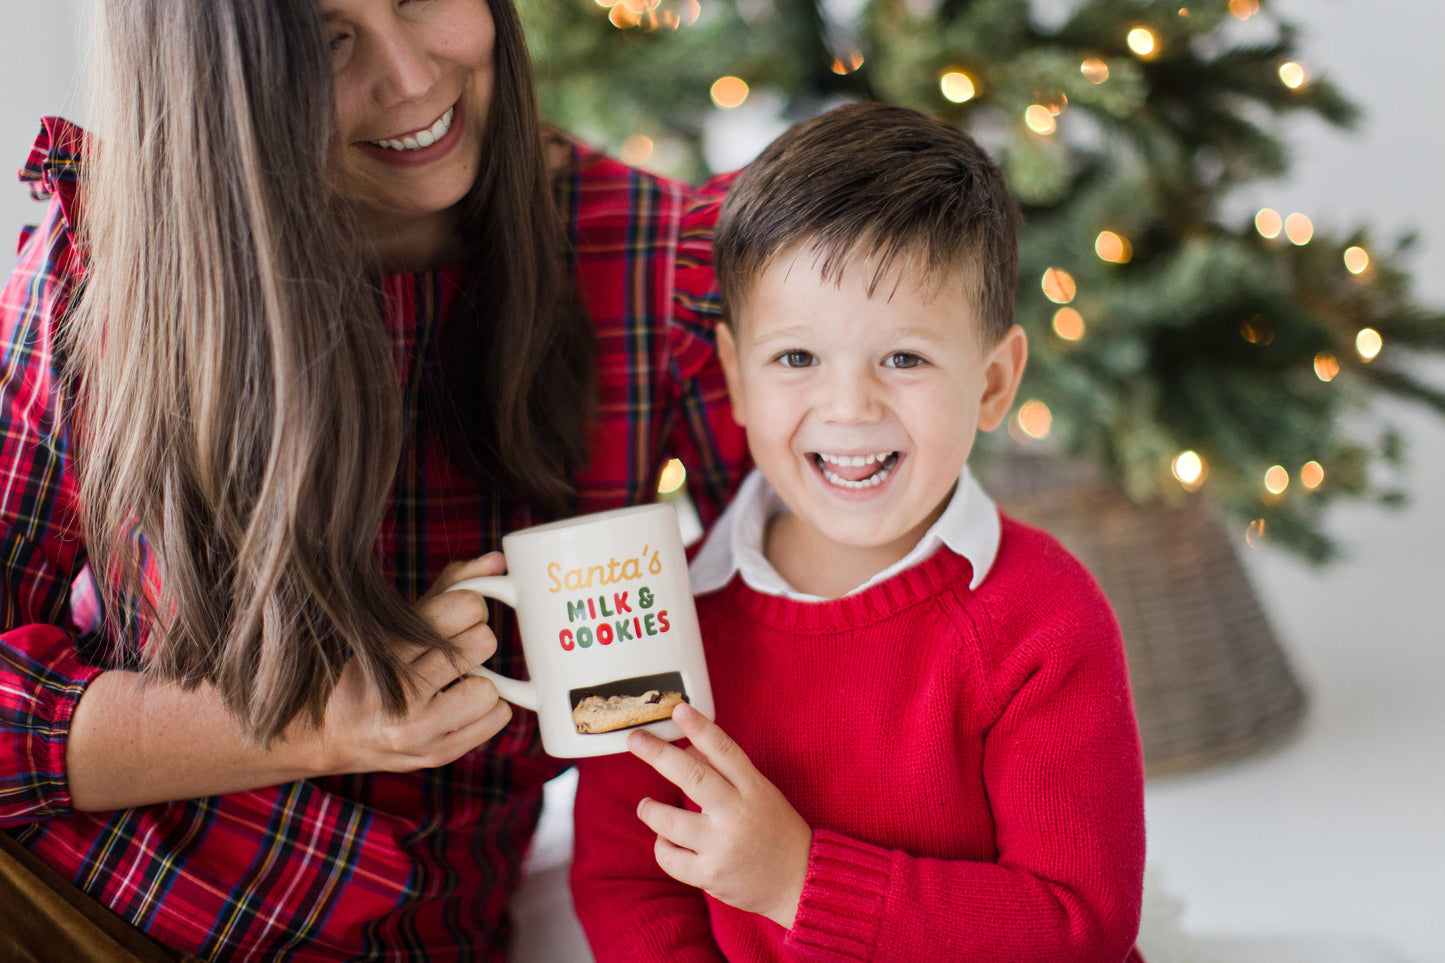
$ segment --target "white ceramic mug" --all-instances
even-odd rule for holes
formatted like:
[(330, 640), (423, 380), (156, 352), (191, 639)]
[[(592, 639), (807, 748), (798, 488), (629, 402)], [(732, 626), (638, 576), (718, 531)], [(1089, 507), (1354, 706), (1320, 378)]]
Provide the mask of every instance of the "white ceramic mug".
[(514, 608), (531, 682), (516, 681), (479, 666), (473, 673), (492, 679), (502, 699), (537, 712), (544, 749), (554, 757), (575, 758), (625, 751), (628, 732), (640, 726), (669, 741), (682, 736), (670, 717), (670, 707), (680, 697), (711, 717), (713, 702), (677, 516), (671, 504), (649, 504), (561, 520), (510, 533), (502, 539), (508, 574), (464, 580), (447, 590), (473, 590)]

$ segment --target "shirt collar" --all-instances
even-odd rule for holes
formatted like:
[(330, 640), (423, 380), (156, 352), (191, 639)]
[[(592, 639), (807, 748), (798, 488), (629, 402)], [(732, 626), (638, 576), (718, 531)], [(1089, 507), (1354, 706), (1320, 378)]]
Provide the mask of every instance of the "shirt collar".
[[(760, 472), (754, 469), (744, 482), (730, 506), (719, 519), (689, 568), (693, 592), (700, 594), (717, 590), (738, 574), (755, 591), (800, 601), (817, 602), (826, 599), (793, 590), (763, 555), (763, 540), (768, 522), (787, 508)], [(928, 558), (942, 545), (971, 562), (973, 574), (969, 587), (975, 589), (984, 581), (997, 555), (1001, 536), (1001, 526), (997, 508), (965, 466), (946, 509), (905, 557), (845, 594), (851, 595), (865, 590)]]

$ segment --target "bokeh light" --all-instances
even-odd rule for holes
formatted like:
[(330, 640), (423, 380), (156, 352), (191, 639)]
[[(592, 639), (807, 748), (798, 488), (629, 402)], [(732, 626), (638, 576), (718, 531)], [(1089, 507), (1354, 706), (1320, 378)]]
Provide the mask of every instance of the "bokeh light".
[(1122, 264), (1132, 260), (1132, 246), (1126, 238), (1112, 231), (1103, 231), (1098, 234), (1095, 243), (1095, 250), (1098, 257), (1106, 262)]
[(1101, 84), (1109, 78), (1109, 69), (1106, 62), (1097, 58), (1087, 58), (1081, 64), (1081, 72), (1087, 81), (1096, 85)]
[(1369, 253), (1359, 246), (1350, 246), (1343, 253), (1343, 259), (1346, 267), (1352, 274), (1359, 275), (1368, 269), (1370, 262)]
[(1062, 307), (1053, 316), (1052, 326), (1055, 333), (1058, 337), (1066, 341), (1075, 342), (1082, 339), (1086, 330), (1085, 322), (1081, 314), (1076, 310), (1070, 307)]
[(1255, 216), (1255, 227), (1260, 235), (1270, 240), (1278, 237), (1283, 227), (1283, 220), (1280, 214), (1272, 208), (1261, 208)]
[(1020, 429), (1028, 436), (1035, 439), (1044, 439), (1050, 434), (1052, 426), (1052, 413), (1046, 404), (1038, 400), (1031, 400), (1024, 403), (1019, 410), (1017, 418)]
[(1041, 282), (1042, 290), (1051, 301), (1060, 304), (1070, 303), (1074, 299), (1076, 292), (1076, 285), (1072, 276), (1061, 268), (1050, 268), (1045, 271)]
[(1355, 341), (1356, 349), (1363, 361), (1370, 362), (1378, 355), (1384, 345), (1380, 333), (1373, 328), (1365, 327), (1358, 332)]
[(1300, 475), (1301, 482), (1306, 489), (1315, 490), (1323, 483), (1325, 473), (1322, 465), (1317, 461), (1309, 461), (1301, 468)]
[(1340, 366), (1337, 358), (1331, 352), (1321, 351), (1314, 356), (1313, 364), (1316, 375), (1323, 382), (1329, 383), (1339, 374)]
[(1265, 472), (1264, 479), (1265, 490), (1270, 494), (1276, 496), (1281, 495), (1289, 486), (1289, 473), (1282, 465), (1274, 465)]
[(1202, 485), (1207, 473), (1207, 466), (1202, 457), (1192, 450), (1186, 450), (1178, 454), (1172, 461), (1171, 469), (1174, 476), (1186, 490), (1193, 491), (1198, 489)]
[(749, 88), (746, 82), (740, 78), (733, 76), (724, 76), (713, 83), (710, 92), (711, 98), (716, 106), (725, 110), (733, 109), (741, 105), (746, 99), (749, 93)]
[(1127, 36), (1127, 43), (1131, 51), (1141, 58), (1148, 58), (1156, 53), (1158, 47), (1157, 40), (1153, 32), (1144, 27), (1135, 27), (1130, 30)]
[(954, 103), (965, 103), (976, 96), (977, 89), (971, 77), (962, 71), (952, 70), (942, 74), (939, 81), (941, 90), (945, 98)]
[(1292, 213), (1285, 219), (1284, 226), (1285, 233), (1291, 243), (1302, 246), (1308, 243), (1312, 238), (1314, 230), (1312, 222), (1309, 217), (1300, 212)]

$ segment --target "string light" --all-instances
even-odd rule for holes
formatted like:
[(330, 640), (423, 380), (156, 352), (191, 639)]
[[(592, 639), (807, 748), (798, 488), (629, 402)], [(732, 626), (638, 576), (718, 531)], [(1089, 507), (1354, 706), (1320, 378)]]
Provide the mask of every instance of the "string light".
[(1252, 548), (1257, 548), (1264, 542), (1266, 534), (1266, 522), (1263, 518), (1252, 521), (1247, 530), (1245, 538), (1248, 545)]
[(1025, 434), (1034, 439), (1044, 439), (1050, 434), (1052, 426), (1052, 413), (1046, 404), (1038, 400), (1030, 400), (1022, 405), (1017, 416), (1019, 427)]
[(1261, 208), (1255, 216), (1255, 227), (1259, 234), (1268, 239), (1273, 239), (1278, 237), (1283, 227), (1283, 220), (1277, 211), (1271, 208)]
[(681, 461), (674, 458), (667, 463), (660, 476), (657, 491), (661, 494), (667, 494), (675, 491), (683, 485), (686, 479), (686, 469)]
[(1076, 292), (1076, 285), (1072, 276), (1067, 272), (1059, 268), (1049, 268), (1044, 273), (1041, 284), (1044, 293), (1052, 302), (1060, 304), (1068, 304), (1074, 299)]
[(1187, 491), (1195, 491), (1202, 485), (1207, 473), (1207, 466), (1202, 457), (1192, 450), (1187, 450), (1178, 454), (1172, 461), (1171, 469), (1174, 476)]
[(977, 89), (971, 77), (962, 71), (950, 70), (940, 76), (940, 88), (945, 98), (954, 103), (964, 103), (976, 97)]
[(641, 11), (634, 10), (629, 2), (616, 2), (611, 6), (608, 19), (617, 29), (629, 29), (637, 26), (641, 23), (642, 17)]
[(1296, 62), (1290, 61), (1280, 65), (1278, 72), (1282, 82), (1291, 89), (1296, 90), (1303, 86), (1307, 79), (1306, 72), (1302, 65)]
[(1028, 107), (1025, 112), (1025, 124), (1034, 132), (1043, 135), (1049, 135), (1055, 132), (1056, 124), (1054, 114), (1049, 108), (1042, 105), (1035, 104)]
[(1081, 72), (1087, 81), (1096, 85), (1104, 83), (1109, 78), (1109, 69), (1106, 62), (1097, 58), (1087, 58), (1081, 64)]
[(1103, 231), (1096, 237), (1095, 250), (1098, 257), (1106, 262), (1122, 264), (1129, 262), (1132, 258), (1132, 246), (1127, 239), (1112, 231)]
[(864, 64), (863, 54), (855, 48), (848, 52), (846, 61), (835, 57), (830, 68), (836, 75), (844, 75), (855, 72)]
[(1289, 473), (1282, 465), (1274, 465), (1265, 472), (1264, 481), (1265, 490), (1271, 495), (1279, 497), (1289, 486)]
[(1068, 307), (1062, 307), (1054, 314), (1052, 324), (1055, 334), (1060, 338), (1067, 341), (1074, 342), (1081, 340), (1084, 336), (1086, 327), (1082, 315), (1075, 309)]
[(1307, 245), (1312, 238), (1314, 230), (1311, 220), (1304, 214), (1296, 212), (1290, 214), (1285, 220), (1284, 225), (1285, 233), (1291, 243), (1300, 246)]
[(1332, 353), (1325, 351), (1320, 351), (1314, 358), (1313, 362), (1314, 370), (1320, 381), (1328, 383), (1333, 380), (1339, 373), (1340, 365), (1337, 359)]
[(746, 99), (749, 94), (749, 88), (746, 82), (736, 76), (724, 76), (713, 83), (710, 92), (711, 98), (716, 106), (725, 110), (731, 110), (741, 105)]
[(1358, 246), (1352, 246), (1343, 251), (1343, 259), (1346, 267), (1352, 274), (1359, 275), (1368, 269), (1370, 261), (1368, 253), (1362, 248)]
[(1355, 341), (1356, 349), (1361, 358), (1367, 363), (1373, 360), (1381, 351), (1383, 344), (1382, 338), (1377, 330), (1367, 327), (1359, 330)]
[(1258, 0), (1229, 0), (1229, 9), (1231, 14), (1241, 21), (1247, 20), (1258, 12), (1259, 6)]
[(639, 166), (645, 163), (651, 158), (654, 148), (654, 143), (648, 136), (636, 134), (625, 139), (620, 146), (619, 154), (621, 159), (626, 163), (633, 166)]
[(1267, 346), (1272, 343), (1274, 336), (1274, 331), (1268, 320), (1262, 315), (1256, 315), (1241, 323), (1240, 330), (1241, 337), (1249, 343)]
[(1305, 488), (1309, 490), (1316, 490), (1323, 482), (1325, 473), (1321, 463), (1312, 460), (1301, 467), (1300, 479)]
[(1158, 44), (1155, 35), (1148, 29), (1144, 27), (1134, 27), (1127, 33), (1127, 44), (1132, 52), (1143, 59), (1148, 59), (1156, 53)]

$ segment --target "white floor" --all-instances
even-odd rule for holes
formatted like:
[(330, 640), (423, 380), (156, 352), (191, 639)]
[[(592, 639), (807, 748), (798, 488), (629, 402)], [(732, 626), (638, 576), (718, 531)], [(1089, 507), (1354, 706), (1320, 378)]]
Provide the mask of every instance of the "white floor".
[(1186, 930), (1212, 934), (1347, 935), (1389, 943), (1416, 963), (1445, 960), (1445, 752), (1445, 632), (1441, 631), (1445, 585), (1445, 504), (1439, 497), (1439, 480), (1445, 477), (1445, 426), (1415, 410), (1398, 412), (1411, 432), (1413, 466), (1407, 486), (1416, 501), (1400, 513), (1356, 507), (1336, 512), (1330, 526), (1348, 546), (1351, 559), (1317, 572), (1273, 553), (1244, 552), (1264, 604), (1312, 699), (1310, 714), (1297, 738), (1272, 753), (1193, 775), (1151, 782), (1147, 794), (1151, 861), (1163, 886), (1183, 900)]

